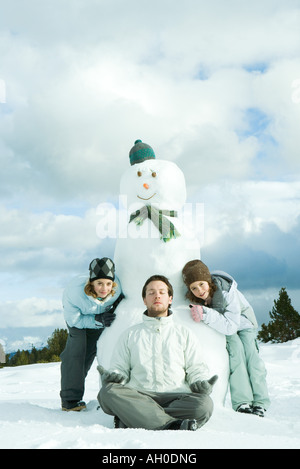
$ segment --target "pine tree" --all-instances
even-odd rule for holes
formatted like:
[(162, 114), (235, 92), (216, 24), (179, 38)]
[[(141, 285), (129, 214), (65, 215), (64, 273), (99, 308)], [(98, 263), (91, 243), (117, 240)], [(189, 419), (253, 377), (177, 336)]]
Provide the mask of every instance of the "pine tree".
[(295, 339), (300, 336), (300, 314), (295, 310), (287, 293), (286, 288), (281, 288), (278, 300), (274, 300), (274, 305), (271, 312), (269, 313), (271, 320), (268, 324), (262, 324), (261, 330), (258, 334), (258, 339), (268, 343), (270, 341), (274, 343), (283, 342)]
[(55, 330), (47, 342), (47, 347), (44, 347), (38, 351), (33, 345), (31, 351), (19, 350), (12, 356), (6, 355), (6, 361), (5, 366), (17, 366), (38, 363), (42, 363), (55, 362), (60, 361), (60, 355), (65, 347), (68, 335), (68, 331), (65, 329), (55, 329)]
[(60, 354), (61, 354), (65, 347), (68, 335), (68, 331), (65, 329), (55, 329), (55, 330), (52, 335), (48, 340), (47, 343), (48, 343), (49, 353), (50, 357), (56, 357), (54, 361), (58, 361), (57, 358), (59, 359)]

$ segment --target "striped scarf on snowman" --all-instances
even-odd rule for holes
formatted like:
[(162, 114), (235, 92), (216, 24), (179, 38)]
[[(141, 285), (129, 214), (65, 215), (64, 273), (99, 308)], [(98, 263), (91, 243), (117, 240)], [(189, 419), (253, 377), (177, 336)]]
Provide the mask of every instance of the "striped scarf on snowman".
[(167, 242), (180, 236), (180, 233), (176, 229), (173, 223), (170, 222), (165, 216), (173, 217), (177, 217), (177, 211), (160, 210), (151, 205), (145, 205), (139, 210), (131, 214), (130, 218), (129, 223), (133, 221), (139, 226), (143, 224), (144, 220), (148, 218), (152, 221), (161, 234), (161, 240)]

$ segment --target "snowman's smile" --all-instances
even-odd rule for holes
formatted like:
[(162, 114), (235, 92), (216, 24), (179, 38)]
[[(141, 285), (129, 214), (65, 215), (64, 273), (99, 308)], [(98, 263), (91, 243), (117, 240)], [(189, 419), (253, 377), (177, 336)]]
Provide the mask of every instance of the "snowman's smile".
[(138, 198), (144, 200), (148, 200), (155, 196), (156, 194), (155, 192), (153, 195), (148, 198), (144, 198), (137, 195)]

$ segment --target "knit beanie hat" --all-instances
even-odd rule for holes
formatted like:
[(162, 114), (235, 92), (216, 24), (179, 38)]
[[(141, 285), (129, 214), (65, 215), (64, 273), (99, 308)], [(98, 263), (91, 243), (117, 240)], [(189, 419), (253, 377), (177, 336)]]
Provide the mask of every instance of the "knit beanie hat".
[(189, 286), (193, 283), (197, 281), (206, 281), (211, 284), (212, 280), (210, 272), (207, 266), (201, 261), (196, 259), (189, 262), (185, 265), (182, 271), (183, 279), (183, 280), (185, 284), (189, 289)]
[(141, 163), (146, 160), (151, 159), (155, 159), (155, 154), (152, 148), (148, 144), (144, 143), (140, 140), (136, 140), (134, 145), (131, 149), (129, 153), (130, 163), (132, 165), (139, 163)]
[(109, 258), (103, 257), (105, 258), (99, 259), (97, 258), (92, 261), (89, 266), (90, 276), (90, 280), (91, 282), (98, 279), (107, 279), (114, 280), (115, 278), (115, 265), (113, 261)]

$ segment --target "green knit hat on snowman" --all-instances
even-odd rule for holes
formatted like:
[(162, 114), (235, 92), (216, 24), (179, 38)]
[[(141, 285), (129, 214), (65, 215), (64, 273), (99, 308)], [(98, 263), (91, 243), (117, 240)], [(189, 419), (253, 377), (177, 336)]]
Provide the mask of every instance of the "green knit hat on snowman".
[(143, 162), (150, 159), (155, 159), (155, 154), (151, 146), (147, 144), (142, 142), (143, 141), (139, 139), (137, 140), (136, 140), (134, 145), (131, 149), (129, 153), (130, 164), (132, 165)]

